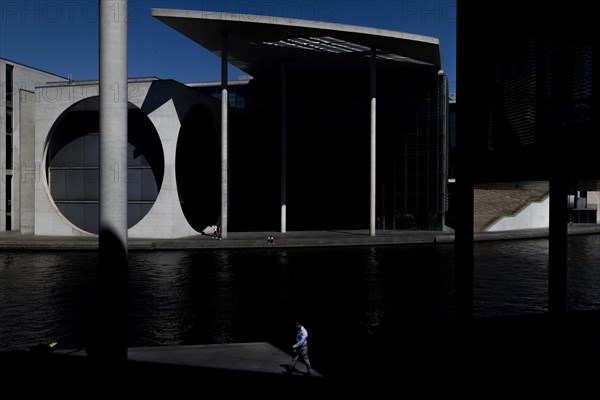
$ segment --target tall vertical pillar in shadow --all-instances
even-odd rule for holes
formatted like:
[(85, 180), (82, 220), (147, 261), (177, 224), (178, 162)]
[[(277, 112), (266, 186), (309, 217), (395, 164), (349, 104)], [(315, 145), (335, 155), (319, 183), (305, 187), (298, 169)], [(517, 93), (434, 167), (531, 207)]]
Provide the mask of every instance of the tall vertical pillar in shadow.
[(376, 110), (376, 49), (371, 47), (370, 62), (370, 215), (369, 226), (370, 236), (376, 236), (376, 121), (377, 117)]
[(228, 236), (228, 106), (228, 41), (228, 37), (227, 33), (222, 33), (222, 40), (221, 67), (221, 88), (222, 92), (221, 105), (221, 190), (221, 237), (225, 240)]
[(281, 138), (281, 166), (280, 176), (281, 196), (281, 232), (284, 233), (287, 231), (287, 69), (284, 61), (281, 60), (280, 75), (281, 84), (280, 82), (281, 122), (280, 130)]
[(475, 130), (471, 126), (474, 119), (469, 113), (477, 109), (476, 104), (480, 94), (475, 86), (479, 83), (472, 76), (473, 71), (468, 69), (471, 65), (468, 60), (474, 45), (468, 40), (471, 26), (465, 23), (467, 19), (464, 1), (459, 1), (457, 10), (459, 18), (464, 22), (457, 24), (457, 63), (461, 68), (457, 68), (457, 85), (460, 89), (461, 97), (457, 103), (456, 128), (456, 215), (455, 238), (455, 316), (458, 321), (470, 321), (473, 317), (473, 259), (474, 201), (473, 152), (474, 142), (473, 137)]
[[(473, 255), (474, 247), (473, 243), (474, 215), (474, 194), (472, 177), (468, 171), (468, 161), (463, 153), (468, 152), (468, 144), (461, 143), (465, 138), (459, 139), (461, 135), (457, 132), (456, 196), (456, 219), (455, 242), (455, 315), (457, 320), (466, 321), (471, 320), (473, 316), (473, 279), (474, 259)], [(457, 114), (457, 128), (459, 125), (458, 120), (464, 117), (459, 106)], [(461, 150), (461, 146), (466, 146), (467, 148)]]
[(567, 210), (568, 187), (566, 179), (562, 171), (558, 171), (555, 169), (550, 180), (550, 203), (549, 240), (549, 262), (548, 291), (548, 306), (549, 314), (556, 316), (562, 315), (566, 312), (567, 306), (567, 228), (568, 219)]
[(99, 245), (100, 259), (99, 282), (99, 306), (98, 357), (112, 363), (127, 360), (127, 207), (127, 142), (128, 128), (127, 111), (128, 107), (127, 56), (127, 18), (128, 0), (101, 0), (99, 4), (99, 55), (100, 133), (99, 137), (100, 165), (100, 198)]
[(442, 175), (443, 195), (439, 209), (444, 210), (442, 214), (442, 228), (445, 224), (445, 213), (448, 202), (448, 176), (449, 144), (449, 98), (448, 77), (441, 68), (438, 72), (438, 89), (439, 103), (438, 110), (439, 114), (438, 118), (439, 124), (439, 132), (441, 136), (440, 144), (443, 150), (441, 152)]

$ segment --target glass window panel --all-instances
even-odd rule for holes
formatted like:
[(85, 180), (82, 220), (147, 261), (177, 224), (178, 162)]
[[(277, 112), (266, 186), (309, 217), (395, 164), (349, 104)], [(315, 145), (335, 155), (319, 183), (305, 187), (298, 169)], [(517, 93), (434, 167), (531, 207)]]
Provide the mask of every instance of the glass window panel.
[(99, 204), (90, 204), (88, 203), (84, 205), (85, 215), (85, 224), (83, 227), (83, 229), (89, 232), (95, 233), (99, 232)]
[(84, 165), (84, 159), (85, 137), (79, 137), (67, 144), (67, 148), (68, 166), (78, 166), (80, 167)]
[(7, 169), (11, 169), (13, 168), (12, 163), (13, 165), (13, 145), (12, 134), (9, 134), (7, 130), (6, 141), (6, 154), (5, 152), (6, 158), (6, 167)]
[(78, 227), (83, 228), (85, 220), (84, 215), (84, 205), (80, 203), (69, 203), (65, 205), (65, 217), (69, 219), (72, 223)]
[(13, 119), (12, 110), (11, 108), (7, 108), (6, 111), (6, 132), (8, 133), (12, 133), (13, 131)]
[(140, 165), (144, 167), (149, 167), (151, 166), (149, 161), (148, 160), (149, 157), (154, 156), (155, 156), (153, 153), (153, 149), (147, 149), (147, 152), (146, 150), (145, 155), (140, 157)]
[(54, 170), (50, 169), (50, 184), (51, 194), (54, 200), (57, 201), (64, 200), (66, 197), (66, 187), (65, 170)]
[(146, 216), (144, 215), (148, 214), (153, 205), (154, 204), (143, 203), (145, 204), (141, 204), (141, 215)]
[(85, 181), (84, 170), (80, 169), (74, 169), (70, 170), (67, 170), (66, 195), (66, 199), (71, 201), (84, 199), (84, 191)]
[(155, 201), (158, 194), (158, 190), (157, 183), (154, 176), (152, 169), (145, 169), (141, 171), (141, 199), (145, 201)]
[(93, 166), (99, 166), (99, 135), (94, 134), (90, 134), (85, 136), (84, 141), (84, 161), (86, 167)]
[(51, 165), (54, 167), (61, 167), (66, 166), (68, 161), (67, 158), (67, 148), (63, 147), (55, 154), (51, 161)]
[(85, 188), (84, 199), (88, 201), (95, 201), (99, 200), (99, 169), (85, 169), (84, 172)]
[(128, 227), (131, 227), (135, 225), (141, 218), (141, 204), (128, 204)]
[(131, 201), (137, 201), (141, 200), (141, 170), (129, 168), (128, 171), (127, 178), (128, 200)]
[(128, 143), (127, 152), (128, 165), (131, 167), (132, 166), (138, 166), (142, 165), (142, 160), (143, 156), (140, 153), (140, 149), (136, 149), (131, 143)]
[(66, 203), (57, 203), (56, 205), (58, 209), (63, 216), (67, 217)]

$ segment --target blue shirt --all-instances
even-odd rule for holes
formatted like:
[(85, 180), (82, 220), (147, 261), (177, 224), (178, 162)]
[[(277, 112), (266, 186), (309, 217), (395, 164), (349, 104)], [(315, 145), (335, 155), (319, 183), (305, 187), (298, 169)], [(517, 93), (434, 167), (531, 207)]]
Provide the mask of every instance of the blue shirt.
[(294, 346), (293, 347), (295, 348), (305, 346), (307, 346), (307, 342), (308, 334), (306, 329), (303, 326), (299, 328), (299, 329), (296, 336), (296, 342)]

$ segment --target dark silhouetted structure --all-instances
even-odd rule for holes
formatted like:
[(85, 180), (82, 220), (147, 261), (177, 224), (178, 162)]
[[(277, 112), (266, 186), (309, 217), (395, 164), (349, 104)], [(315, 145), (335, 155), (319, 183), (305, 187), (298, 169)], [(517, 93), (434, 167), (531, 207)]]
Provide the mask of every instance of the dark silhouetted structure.
[(469, 320), (472, 314), (473, 262), (473, 184), (494, 182), (548, 181), (550, 190), (549, 313), (559, 315), (566, 311), (566, 285), (568, 197), (580, 191), (597, 190), (600, 185), (600, 170), (597, 159), (600, 143), (597, 115), (592, 111), (597, 100), (597, 85), (592, 78), (593, 74), (594, 23), (584, 7), (545, 7), (532, 11), (523, 9), (522, 3), (511, 1), (490, 5), (459, 0), (458, 47), (458, 63), (457, 162), (456, 171), (457, 193), (457, 257), (456, 270), (457, 316)]

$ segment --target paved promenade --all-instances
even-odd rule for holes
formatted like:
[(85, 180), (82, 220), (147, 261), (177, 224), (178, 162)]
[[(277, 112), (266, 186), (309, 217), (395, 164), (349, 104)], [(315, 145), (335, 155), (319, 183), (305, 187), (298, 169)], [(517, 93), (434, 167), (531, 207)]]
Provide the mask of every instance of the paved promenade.
[[(129, 239), (129, 250), (169, 250), (202, 249), (293, 247), (351, 246), (370, 245), (396, 245), (403, 244), (454, 243), (454, 232), (447, 231), (377, 231), (376, 236), (372, 238), (366, 230), (329, 230), (325, 231), (294, 231), (285, 233), (269, 232), (230, 232), (228, 239), (218, 240), (202, 235), (192, 237), (176, 239)], [(7, 250), (86, 250), (97, 249), (98, 243), (97, 237), (68, 237), (21, 235), (16, 232), (0, 232), (0, 249)], [(474, 232), (474, 241), (480, 241), (523, 239), (543, 238), (548, 236), (548, 229), (529, 229), (524, 230), (493, 232)], [(600, 225), (572, 225), (568, 229), (570, 235), (585, 234), (600, 234)], [(274, 235), (274, 244), (267, 244), (268, 235)]]

